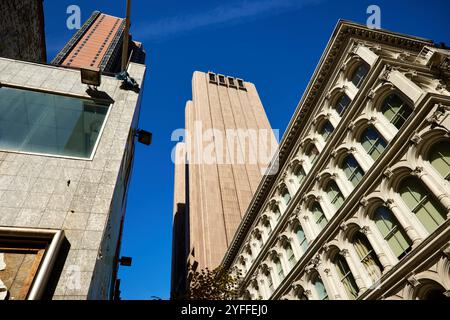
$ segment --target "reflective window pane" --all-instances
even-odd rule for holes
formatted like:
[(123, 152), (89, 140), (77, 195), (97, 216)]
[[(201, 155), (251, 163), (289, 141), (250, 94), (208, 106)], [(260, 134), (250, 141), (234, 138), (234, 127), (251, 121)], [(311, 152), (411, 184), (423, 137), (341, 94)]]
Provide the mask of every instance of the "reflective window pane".
[(410, 250), (412, 243), (410, 239), (406, 234), (406, 233), (390, 210), (383, 206), (377, 208), (374, 214), (373, 218), (378, 229), (385, 240), (389, 245), (396, 256), (400, 259)]
[(398, 129), (404, 124), (412, 112), (413, 111), (411, 107), (396, 94), (391, 94), (384, 100), (381, 111), (388, 120)]
[(362, 145), (367, 152), (372, 158), (373, 160), (377, 160), (378, 158), (386, 148), (386, 142), (380, 135), (377, 130), (372, 127), (369, 127), (362, 133), (360, 141)]
[(326, 141), (329, 139), (329, 138), (334, 129), (333, 125), (328, 121), (326, 121), (321, 128), (319, 132), (322, 136), (325, 142)]
[(341, 117), (350, 103), (351, 101), (349, 97), (345, 94), (343, 94), (338, 100), (335, 106), (335, 108), (337, 112)]
[(450, 140), (445, 140), (440, 142), (439, 142), (432, 147), (429, 154), (429, 160), (431, 164), (444, 179), (450, 181)]
[(352, 83), (359, 89), (364, 80), (370, 68), (370, 67), (366, 62), (362, 62), (355, 70), (351, 79)]
[(108, 110), (108, 106), (97, 104), (90, 100), (68, 97), (46, 93), (2, 87), (0, 91), (0, 149), (11, 151), (25, 152), (84, 158), (90, 157), (98, 138)]
[(314, 220), (321, 230), (325, 227), (328, 222), (328, 221), (322, 209), (318, 203), (316, 202), (312, 205), (311, 209)]
[(343, 162), (343, 170), (347, 177), (350, 182), (355, 186), (362, 180), (364, 173), (364, 172), (361, 168), (356, 160), (353, 155), (348, 155)]
[(430, 234), (446, 221), (446, 213), (439, 202), (431, 195), (420, 180), (414, 177), (410, 177), (402, 181), (399, 192), (403, 200), (427, 230)]

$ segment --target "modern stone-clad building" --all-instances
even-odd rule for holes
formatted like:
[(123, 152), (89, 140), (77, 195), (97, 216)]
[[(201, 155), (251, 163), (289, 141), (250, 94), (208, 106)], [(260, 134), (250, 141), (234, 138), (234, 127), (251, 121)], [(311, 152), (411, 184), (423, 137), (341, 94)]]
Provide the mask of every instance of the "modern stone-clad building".
[(113, 74), (102, 74), (101, 85), (95, 89), (81, 83), (80, 69), (72, 67), (31, 63), (12, 59), (0, 58), (0, 299), (116, 299), (115, 292), (122, 229), (125, 212), (128, 187), (133, 164), (135, 139), (138, 122), (146, 68), (144, 61), (128, 63), (127, 70), (130, 76), (136, 80), (140, 90), (127, 90)]
[(213, 269), (219, 265), (252, 198), (256, 191), (261, 178), (265, 174), (277, 146), (276, 140), (255, 87), (252, 83), (236, 78), (210, 72), (206, 73), (195, 71), (192, 80), (192, 101), (186, 102), (185, 115), (185, 141), (178, 144), (175, 151), (174, 227), (173, 250), (172, 295), (182, 292), (186, 282), (186, 263), (197, 265), (199, 269), (208, 268)]
[(47, 58), (46, 55), (46, 48), (44, 22), (43, 0), (9, 0), (7, 1), (0, 1), (0, 57), (2, 57), (20, 60), (45, 63)]
[(351, 22), (339, 21), (280, 143), (277, 174), (263, 176), (222, 261), (222, 266), (230, 270), (239, 269), (244, 273), (240, 283), (243, 299), (345, 300), (350, 299), (443, 299), (450, 296), (450, 77), (450, 50), (428, 40), (383, 30), (375, 30)]

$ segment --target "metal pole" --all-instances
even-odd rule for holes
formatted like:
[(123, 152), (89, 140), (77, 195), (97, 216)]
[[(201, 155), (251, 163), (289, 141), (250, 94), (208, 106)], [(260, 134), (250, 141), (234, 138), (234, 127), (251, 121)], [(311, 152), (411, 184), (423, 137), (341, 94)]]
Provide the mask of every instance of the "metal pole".
[(127, 4), (125, 25), (123, 43), (122, 62), (122, 66), (121, 70), (124, 71), (126, 70), (128, 61), (128, 55), (129, 39), (130, 25), (131, 5), (131, 0), (127, 0)]

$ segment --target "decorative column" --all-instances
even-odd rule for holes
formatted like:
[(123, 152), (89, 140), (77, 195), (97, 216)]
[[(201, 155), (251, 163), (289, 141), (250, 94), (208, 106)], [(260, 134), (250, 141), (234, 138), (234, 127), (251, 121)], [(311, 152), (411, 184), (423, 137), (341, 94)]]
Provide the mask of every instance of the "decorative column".
[(355, 266), (354, 262), (351, 257), (348, 250), (347, 249), (343, 249), (338, 253), (344, 257), (352, 273), (356, 283), (361, 293), (367, 290), (367, 288), (366, 284), (362, 278), (358, 268)]
[(387, 199), (386, 203), (385, 201), (385, 206), (392, 212), (406, 233), (413, 243), (413, 247), (417, 246), (423, 239), (418, 233), (414, 227), (411, 224), (408, 219), (406, 219), (402, 211), (395, 203), (393, 199)]
[(364, 234), (367, 238), (372, 246), (380, 261), (384, 269), (384, 273), (391, 269), (393, 266), (389, 260), (389, 259), (384, 251), (379, 244), (375, 236), (371, 231), (369, 226), (365, 226), (360, 229), (360, 232)]
[(447, 212), (447, 217), (450, 217), (450, 198), (444, 188), (442, 188), (440, 184), (435, 181), (430, 175), (423, 170), (423, 167), (416, 167), (412, 174), (418, 177), (435, 196), (446, 210)]

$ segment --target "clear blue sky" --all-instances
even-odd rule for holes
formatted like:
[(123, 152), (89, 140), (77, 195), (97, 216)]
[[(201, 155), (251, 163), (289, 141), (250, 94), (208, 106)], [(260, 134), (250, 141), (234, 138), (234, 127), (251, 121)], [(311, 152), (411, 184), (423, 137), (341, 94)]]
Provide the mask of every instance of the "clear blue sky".
[[(167, 0), (161, 1), (133, 0), (132, 35), (145, 44), (148, 69), (142, 107), (140, 127), (154, 133), (153, 146), (147, 147), (138, 144), (134, 169), (129, 194), (122, 249), (122, 255), (133, 256), (133, 267), (120, 269), (122, 299), (150, 299), (152, 295), (168, 299), (170, 292), (172, 201), (173, 183), (173, 165), (171, 161), (171, 151), (175, 143), (170, 140), (172, 130), (184, 126), (184, 102), (191, 98), (191, 77), (194, 70), (212, 71), (242, 78), (255, 84), (258, 90), (272, 126), (283, 132), (287, 125), (339, 18), (365, 23), (367, 18), (366, 8), (373, 3), (381, 7), (381, 28), (444, 42), (450, 47), (450, 0), (428, 1), (367, 1), (275, 0), (183, 1)], [(69, 5), (75, 4), (80, 5), (83, 23), (95, 9), (122, 18), (125, 14), (125, 0), (44, 0), (48, 57), (53, 58), (75, 31), (66, 29), (66, 10)]]

